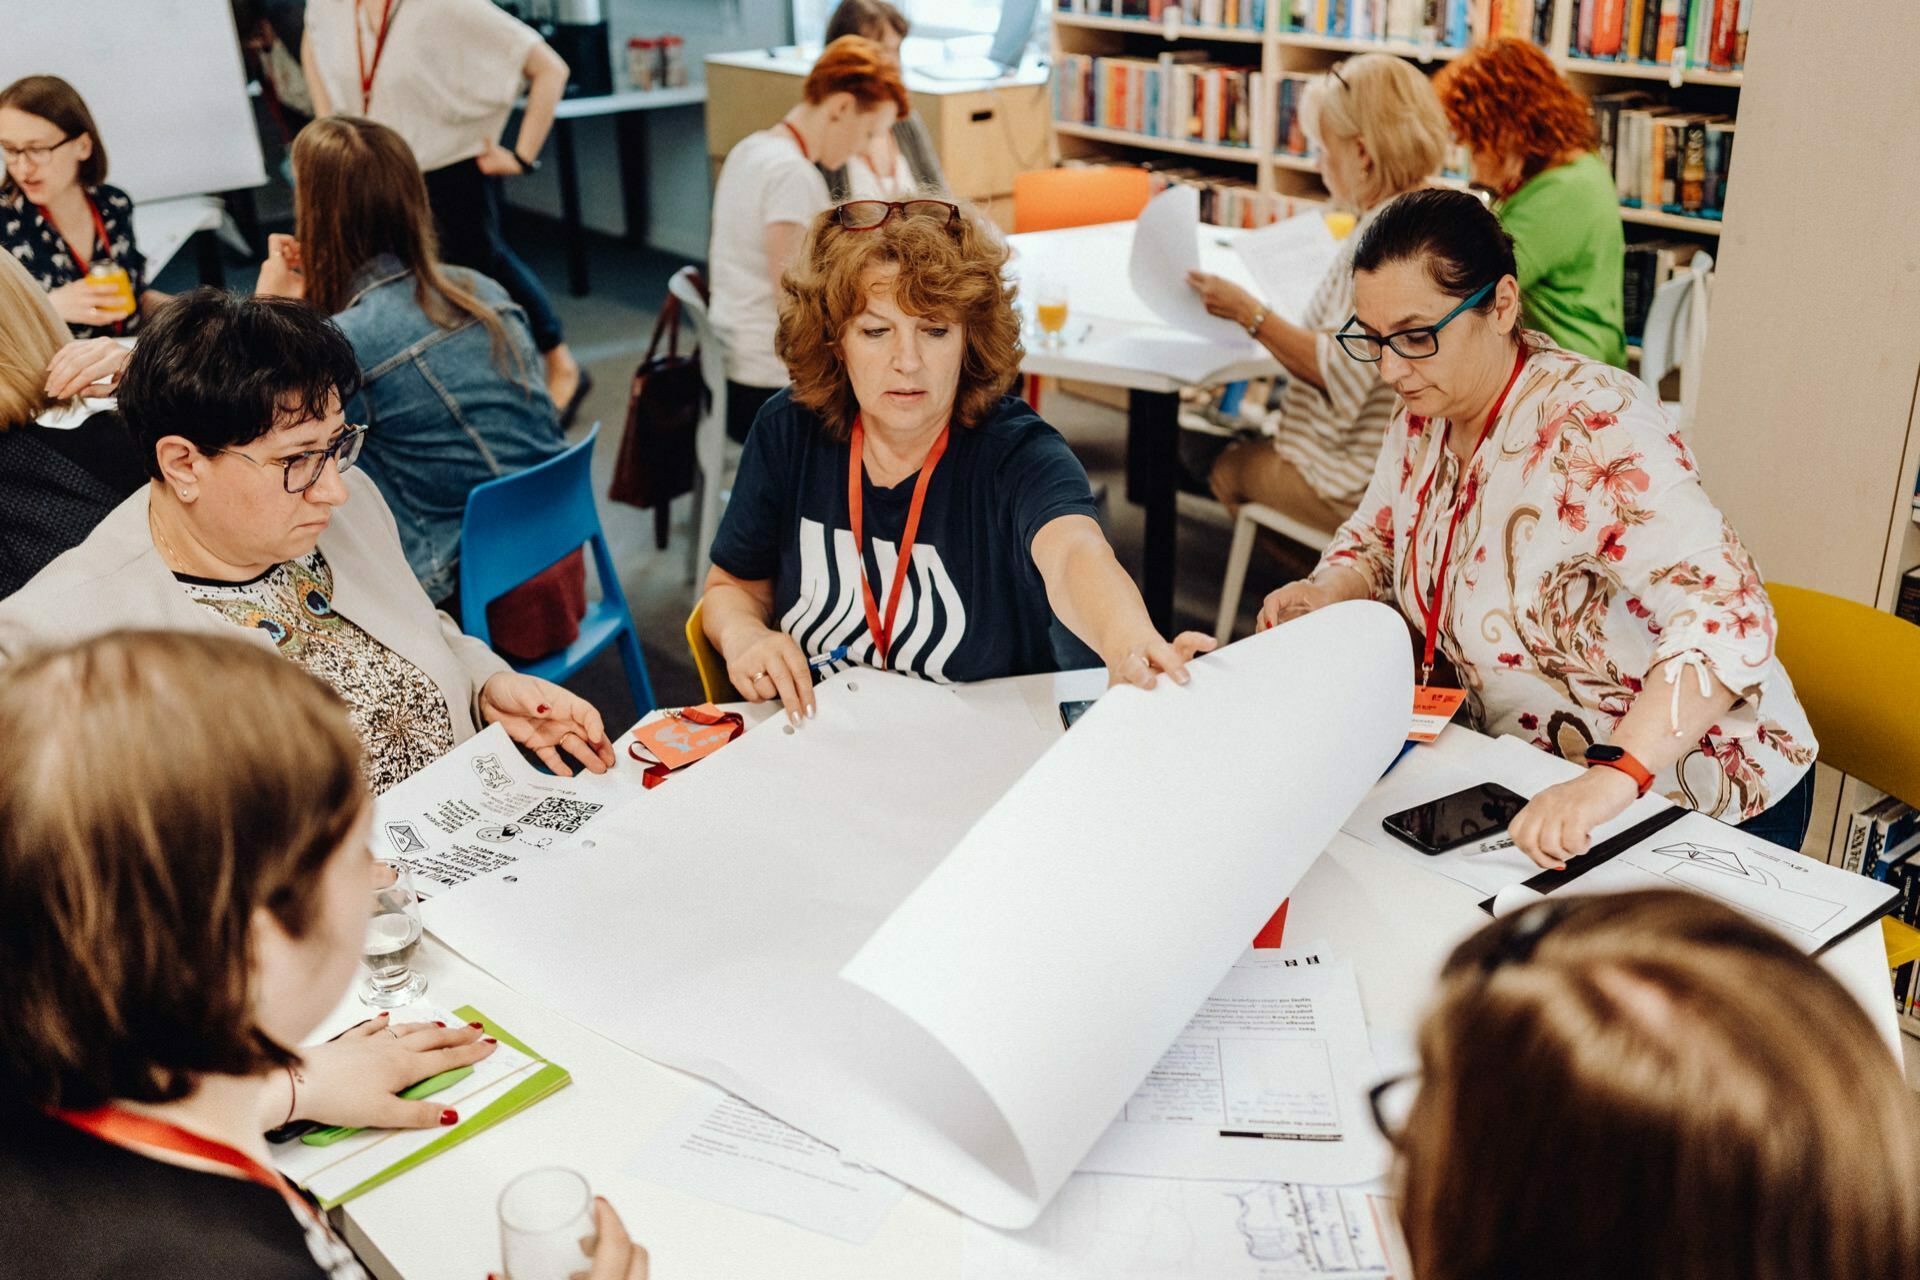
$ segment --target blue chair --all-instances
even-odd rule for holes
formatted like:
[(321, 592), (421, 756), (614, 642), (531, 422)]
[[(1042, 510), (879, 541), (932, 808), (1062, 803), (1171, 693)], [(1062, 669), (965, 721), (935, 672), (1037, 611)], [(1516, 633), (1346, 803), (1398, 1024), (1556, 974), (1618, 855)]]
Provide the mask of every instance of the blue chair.
[(601, 586), (601, 599), (589, 604), (577, 638), (565, 648), (515, 669), (558, 683), (566, 679), (611, 643), (617, 643), (637, 712), (643, 715), (657, 705), (637, 635), (600, 523), (590, 472), (592, 453), (599, 429), (597, 421), (583, 440), (552, 459), (524, 471), (481, 484), (470, 492), (465, 510), (459, 566), (461, 626), (467, 634), (491, 644), (486, 605), (588, 544)]

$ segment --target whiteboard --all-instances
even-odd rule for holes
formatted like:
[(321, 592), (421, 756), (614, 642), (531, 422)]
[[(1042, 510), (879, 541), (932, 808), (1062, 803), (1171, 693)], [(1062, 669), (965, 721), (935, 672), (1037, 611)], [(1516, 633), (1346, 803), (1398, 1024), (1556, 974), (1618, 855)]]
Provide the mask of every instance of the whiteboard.
[(255, 187), (265, 183), (263, 161), (229, 0), (6, 0), (5, 37), (0, 40), (0, 87), (29, 74), (54, 74), (70, 81), (86, 100), (108, 151), (109, 182), (124, 189), (136, 202)]

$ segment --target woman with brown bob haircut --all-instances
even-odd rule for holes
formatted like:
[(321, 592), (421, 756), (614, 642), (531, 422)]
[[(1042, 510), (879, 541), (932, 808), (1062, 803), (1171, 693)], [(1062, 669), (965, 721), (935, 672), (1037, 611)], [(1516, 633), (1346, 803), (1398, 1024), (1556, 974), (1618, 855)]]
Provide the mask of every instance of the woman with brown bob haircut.
[(1472, 49), (1440, 70), (1432, 82), (1457, 139), (1470, 150), (1473, 182), (1494, 195), (1494, 210), (1514, 241), (1527, 326), (1548, 333), (1560, 346), (1623, 369), (1625, 365), (1623, 282), (1624, 241), (1614, 176), (1594, 152), (1594, 129), (1588, 101), (1565, 80), (1543, 51), (1525, 39), (1503, 38)]
[[(394, 1090), (493, 1052), (470, 1027), (388, 1026), (384, 1013), (325, 1044), (294, 1050), (338, 1005), (356, 975), (372, 899), (371, 800), (360, 766), (361, 745), (338, 697), (295, 665), (241, 639), (128, 630), (0, 667), (0, 987), (0, 1268), (7, 1275), (184, 1280), (212, 1275), (363, 1280), (365, 1272), (306, 1197), (271, 1169), (266, 1130), (301, 1117), (356, 1127), (458, 1122), (442, 1103), (394, 1098)], [(645, 1262), (605, 1203), (598, 1205), (593, 1280), (644, 1280)]]
[(967, 681), (1058, 669), (1051, 627), (1056, 617), (1106, 665), (1111, 680), (1151, 687), (1158, 672), (1184, 683), (1187, 660), (1214, 647), (1210, 637), (1186, 632), (1170, 643), (1158, 633), (1099, 527), (1086, 474), (1059, 434), (1008, 392), (1022, 354), (1013, 288), (1002, 277), (1007, 251), (989, 227), (945, 200), (853, 201), (819, 214), (785, 278), (777, 347), (793, 385), (766, 402), (754, 424), (711, 556), (703, 620), (736, 688), (752, 702), (780, 698), (791, 719), (813, 714), (813, 675), (859, 665), (902, 671), (936, 681)]
[(1376, 1116), (1398, 1149), (1403, 1218), (1414, 1274), (1423, 1280), (1911, 1280), (1920, 1275), (1920, 1112), (1896, 1061), (1860, 1006), (1825, 970), (1768, 929), (1701, 895), (1659, 891), (1538, 903), (1489, 926), (1457, 949), (1444, 968), (1438, 1001), (1419, 1033), (1421, 1072), (1376, 1089)]

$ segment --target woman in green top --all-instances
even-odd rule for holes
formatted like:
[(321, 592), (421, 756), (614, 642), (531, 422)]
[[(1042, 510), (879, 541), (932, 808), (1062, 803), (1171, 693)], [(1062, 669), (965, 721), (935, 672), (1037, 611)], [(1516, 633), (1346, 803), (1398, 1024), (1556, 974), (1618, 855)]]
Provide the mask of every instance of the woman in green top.
[(1438, 72), (1433, 83), (1456, 136), (1471, 152), (1473, 181), (1496, 194), (1495, 212), (1514, 241), (1522, 302), (1529, 326), (1546, 332), (1563, 347), (1624, 369), (1623, 292), (1624, 241), (1614, 177), (1594, 152), (1594, 132), (1587, 101), (1565, 81), (1540, 49), (1523, 39), (1503, 38), (1470, 51)]

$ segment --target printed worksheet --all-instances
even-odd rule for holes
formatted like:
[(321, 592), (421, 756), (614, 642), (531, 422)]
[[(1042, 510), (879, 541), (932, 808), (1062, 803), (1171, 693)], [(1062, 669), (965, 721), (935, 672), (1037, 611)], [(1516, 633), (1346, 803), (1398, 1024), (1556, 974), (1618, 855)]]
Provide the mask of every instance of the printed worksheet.
[(1082, 1162), (1082, 1171), (1191, 1178), (1258, 1177), (1336, 1184), (1366, 1181), (1384, 1173), (1389, 1153), (1370, 1121), (1363, 1094), (1375, 1078), (1356, 978), (1350, 964), (1308, 953), (1282, 957), (1272, 965), (1232, 968), (1127, 1102), (1120, 1116)]
[(969, 1220), (963, 1224), (961, 1276), (963, 1280), (1236, 1280), (1387, 1280), (1408, 1275), (1390, 1200), (1372, 1191), (1277, 1182), (1186, 1181), (1080, 1174), (1072, 1177), (1041, 1219), (1023, 1232), (1002, 1232)]

